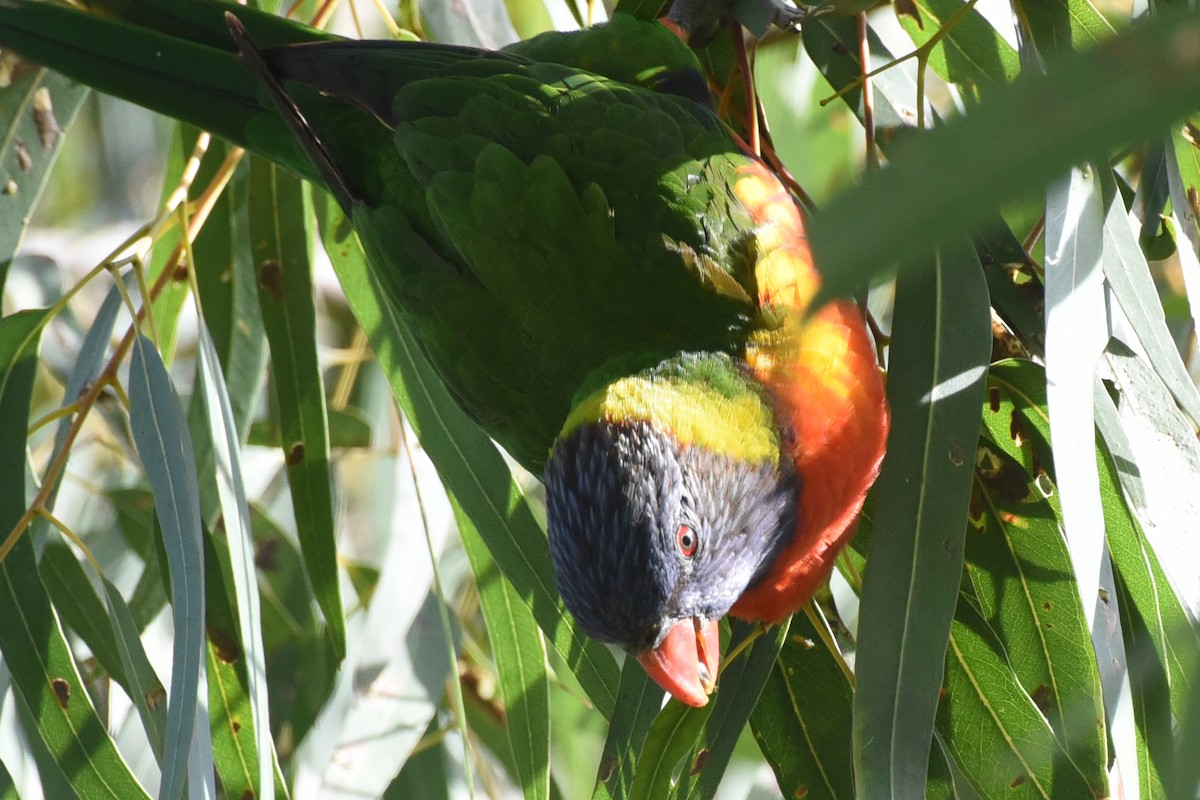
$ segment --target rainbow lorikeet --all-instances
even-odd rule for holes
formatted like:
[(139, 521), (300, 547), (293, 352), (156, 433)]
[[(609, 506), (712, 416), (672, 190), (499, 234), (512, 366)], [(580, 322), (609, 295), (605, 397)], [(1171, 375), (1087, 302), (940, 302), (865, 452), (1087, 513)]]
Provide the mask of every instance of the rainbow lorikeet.
[(809, 308), (818, 286), (800, 214), (788, 192), (762, 162), (743, 151), (714, 114), (703, 75), (693, 52), (665, 26), (617, 14), (609, 24), (582, 32), (546, 34), (497, 52), (426, 43), (346, 41), (240, 6), (190, 0), (94, 0), (92, 13), (23, 0), (0, 4), (0, 44), (90, 85), (219, 134), (326, 186), (344, 208), (375, 267), (460, 405), (523, 465), (545, 477), (550, 545), (561, 597), (587, 634), (633, 653), (660, 684), (683, 702), (703, 706), (715, 683), (719, 653), (717, 621), (726, 614), (774, 622), (798, 609), (828, 574), (878, 470), (889, 425), (883, 386), (863, 317), (850, 301)]

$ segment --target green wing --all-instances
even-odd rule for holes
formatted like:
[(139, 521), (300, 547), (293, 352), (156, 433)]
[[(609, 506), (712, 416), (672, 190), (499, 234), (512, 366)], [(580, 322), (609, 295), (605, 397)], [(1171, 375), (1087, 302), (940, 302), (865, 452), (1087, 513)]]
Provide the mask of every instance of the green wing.
[[(429, 354), (465, 406), (523, 463), (538, 469), (582, 387), (648, 367), (681, 350), (738, 350), (751, 315), (744, 298), (754, 297), (752, 229), (732, 230), (725, 207), (733, 204), (727, 177), (741, 158), (708, 110), (687, 100), (632, 87), (559, 65), (465, 61), (447, 68), (440, 76), (406, 84), (394, 97), (395, 147), (417, 185), (391, 180), (384, 198), (355, 211), (356, 228), (380, 264), (390, 265), (390, 285), (415, 321)], [(684, 250), (733, 268), (744, 299), (716, 291), (689, 267)]]
[[(624, 19), (612, 27), (562, 37), (542, 36), (502, 54), (420, 43), (355, 44), (332, 42), (262, 50), (351, 190), (350, 214), (375, 267), (418, 332), (433, 363), (466, 409), (522, 463), (538, 471), (581, 388), (651, 365), (680, 350), (737, 350), (752, 320), (754, 229), (728, 185), (744, 158), (708, 109), (682, 95), (651, 91), (692, 85), (677, 80), (695, 61), (685, 46), (653, 25)], [(11, 0), (0, 6), (0, 43), (104, 90), (212, 130), (311, 177), (319, 177), (262, 90), (221, 37), (224, 11), (233, 9), (258, 45), (322, 40), (328, 37), (251, 10), (195, 0), (108, 0), (105, 9), (133, 22), (103, 18), (45, 4)], [(533, 56), (567, 61), (573, 52), (592, 67), (636, 82), (632, 85), (566, 64), (532, 61)], [(703, 276), (716, 263), (743, 291), (730, 291)]]

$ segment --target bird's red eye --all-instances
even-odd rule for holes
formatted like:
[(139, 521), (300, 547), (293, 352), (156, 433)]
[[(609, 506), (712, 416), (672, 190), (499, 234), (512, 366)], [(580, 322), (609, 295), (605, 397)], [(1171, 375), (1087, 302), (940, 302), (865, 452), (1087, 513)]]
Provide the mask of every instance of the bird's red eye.
[(680, 525), (677, 530), (677, 545), (679, 550), (682, 555), (688, 558), (693, 557), (697, 549), (698, 542), (698, 538), (695, 532), (687, 525)]

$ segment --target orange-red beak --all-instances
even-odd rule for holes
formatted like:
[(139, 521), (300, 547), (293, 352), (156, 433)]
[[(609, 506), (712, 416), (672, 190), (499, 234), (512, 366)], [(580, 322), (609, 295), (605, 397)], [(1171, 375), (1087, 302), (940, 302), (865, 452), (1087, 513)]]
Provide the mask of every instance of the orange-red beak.
[(679, 701), (692, 706), (701, 707), (707, 704), (709, 696), (715, 688), (720, 656), (719, 624), (716, 620), (704, 621), (694, 617), (677, 621), (659, 645), (637, 657), (646, 672), (661, 686)]

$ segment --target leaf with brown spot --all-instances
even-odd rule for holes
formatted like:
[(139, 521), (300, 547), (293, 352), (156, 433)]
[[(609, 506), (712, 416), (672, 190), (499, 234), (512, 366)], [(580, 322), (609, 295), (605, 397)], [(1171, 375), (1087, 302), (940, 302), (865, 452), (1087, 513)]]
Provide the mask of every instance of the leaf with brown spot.
[(259, 265), (258, 274), (258, 280), (260, 288), (264, 289), (277, 301), (283, 301), (285, 297), (285, 292), (282, 267), (279, 261), (275, 259), (266, 259)]
[(50, 683), (52, 689), (61, 708), (66, 709), (68, 706), (71, 694), (71, 687), (67, 680), (60, 678), (53, 678)]
[(13, 145), (16, 157), (18, 168), (23, 172), (27, 172), (33, 168), (33, 162), (32, 157), (28, 147), (24, 141), (19, 138), (15, 140)]
[(209, 640), (213, 645), (220, 660), (228, 664), (235, 664), (241, 659), (242, 651), (240, 643), (232, 633), (213, 625), (209, 625), (206, 629)]
[(33, 98), (32, 105), (34, 120), (43, 149), (48, 152), (52, 151), (62, 132), (54, 113), (50, 92), (47, 87), (41, 86), (35, 92)]
[(894, 5), (897, 17), (907, 16), (912, 18), (922, 31), (924, 28), (924, 22), (916, 6), (915, 0), (895, 0)]
[(335, 531), (333, 485), (330, 462), (328, 413), (316, 338), (317, 316), (313, 298), (310, 217), (305, 208), (306, 187), (299, 178), (265, 159), (250, 158), (250, 190), (255, 198), (250, 215), (251, 256), (258, 267), (258, 300), (271, 357), (270, 364), (277, 410), (297, 533), (311, 590), (325, 618), (337, 658), (345, 657), (345, 616), (341, 599)]
[(1049, 710), (1051, 697), (1050, 688), (1043, 684), (1037, 687), (1034, 691), (1030, 693), (1030, 697), (1040, 710), (1045, 714)]

